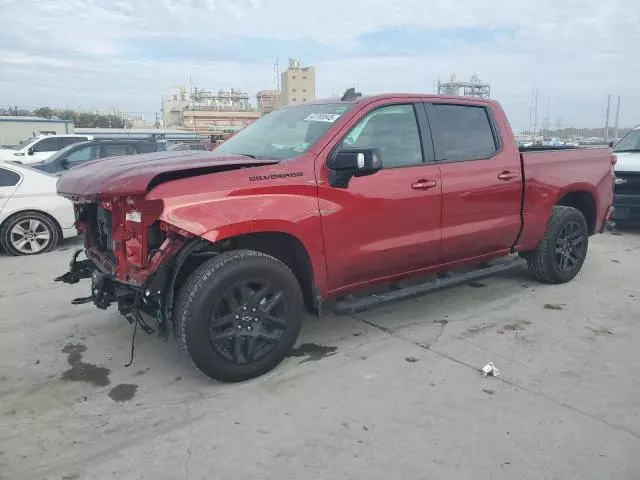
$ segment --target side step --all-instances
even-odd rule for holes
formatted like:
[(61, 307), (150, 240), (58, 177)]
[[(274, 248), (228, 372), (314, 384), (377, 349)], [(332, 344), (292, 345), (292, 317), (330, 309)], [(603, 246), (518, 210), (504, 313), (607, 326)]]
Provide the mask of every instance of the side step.
[(336, 314), (350, 314), (369, 309), (391, 302), (418, 296), (432, 291), (439, 290), (464, 284), (491, 276), (497, 273), (503, 272), (523, 264), (522, 258), (509, 256), (507, 260), (502, 260), (485, 267), (470, 271), (443, 277), (439, 277), (432, 281), (380, 294), (374, 294), (369, 296), (357, 298), (348, 298), (335, 303), (334, 310)]

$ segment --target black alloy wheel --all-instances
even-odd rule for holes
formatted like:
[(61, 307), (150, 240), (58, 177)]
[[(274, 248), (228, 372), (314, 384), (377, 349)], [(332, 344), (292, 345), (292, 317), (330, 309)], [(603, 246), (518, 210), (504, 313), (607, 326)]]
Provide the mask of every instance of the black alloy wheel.
[(557, 268), (562, 272), (571, 271), (583, 257), (583, 252), (585, 247), (583, 230), (577, 221), (569, 221), (564, 224), (556, 238), (555, 255)]
[(553, 210), (542, 238), (536, 250), (528, 252), (523, 252), (523, 256), (527, 259), (529, 270), (539, 281), (547, 283), (556, 284), (568, 282), (578, 274), (586, 258), (588, 249), (589, 231), (586, 220), (582, 212), (575, 208), (567, 206), (555, 206)]
[(173, 316), (174, 334), (183, 351), (188, 354), (196, 367), (210, 378), (226, 382), (238, 382), (259, 376), (275, 368), (290, 352), (300, 332), (304, 308), (302, 291), (296, 275), (280, 260), (264, 253), (250, 250), (235, 250), (221, 253), (204, 262), (192, 273), (181, 289)]
[(231, 362), (243, 364), (258, 360), (273, 350), (281, 339), (287, 324), (287, 306), (284, 293), (265, 278), (253, 278), (238, 282), (227, 290), (221, 297), (214, 308), (209, 324), (209, 338), (213, 348), (224, 358)]

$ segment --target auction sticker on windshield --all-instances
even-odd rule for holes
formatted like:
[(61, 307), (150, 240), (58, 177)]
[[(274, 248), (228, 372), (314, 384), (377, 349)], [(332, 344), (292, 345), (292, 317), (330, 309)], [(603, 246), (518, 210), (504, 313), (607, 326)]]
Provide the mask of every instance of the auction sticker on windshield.
[(310, 113), (303, 121), (313, 121), (333, 123), (336, 120), (341, 116), (340, 114), (318, 113)]

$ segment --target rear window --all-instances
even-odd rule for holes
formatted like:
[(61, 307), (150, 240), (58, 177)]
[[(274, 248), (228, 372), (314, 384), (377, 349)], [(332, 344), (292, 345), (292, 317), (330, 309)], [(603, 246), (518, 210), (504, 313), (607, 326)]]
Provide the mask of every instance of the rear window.
[(4, 168), (0, 168), (0, 187), (12, 187), (18, 184), (20, 180), (20, 175), (10, 170)]
[(103, 157), (122, 156), (127, 155), (131, 155), (136, 153), (132, 144), (105, 144), (102, 146), (103, 152)]
[(76, 143), (84, 141), (88, 141), (86, 137), (60, 137), (61, 148), (62, 147), (63, 148)]
[(430, 104), (427, 108), (435, 147), (438, 159), (449, 161), (464, 161), (490, 158), (497, 150), (496, 142), (487, 111), (484, 107), (440, 104)]
[(142, 154), (143, 153), (150, 153), (160, 151), (164, 150), (163, 149), (163, 144), (157, 143), (138, 143), (137, 146), (138, 153)]

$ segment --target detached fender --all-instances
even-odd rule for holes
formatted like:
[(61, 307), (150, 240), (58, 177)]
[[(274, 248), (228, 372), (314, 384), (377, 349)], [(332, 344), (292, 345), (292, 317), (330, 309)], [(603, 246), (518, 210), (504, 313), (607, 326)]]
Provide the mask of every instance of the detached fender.
[(210, 197), (206, 199), (199, 195), (187, 200), (183, 197), (175, 201), (171, 199), (166, 200), (160, 220), (206, 240), (215, 243), (241, 235), (266, 232), (278, 232), (290, 235), (300, 241), (308, 253), (313, 269), (314, 283), (321, 292), (327, 292), (327, 279), (322, 230), (317, 197), (315, 189), (310, 186), (299, 190), (309, 189), (302, 194), (264, 193), (259, 195)]

